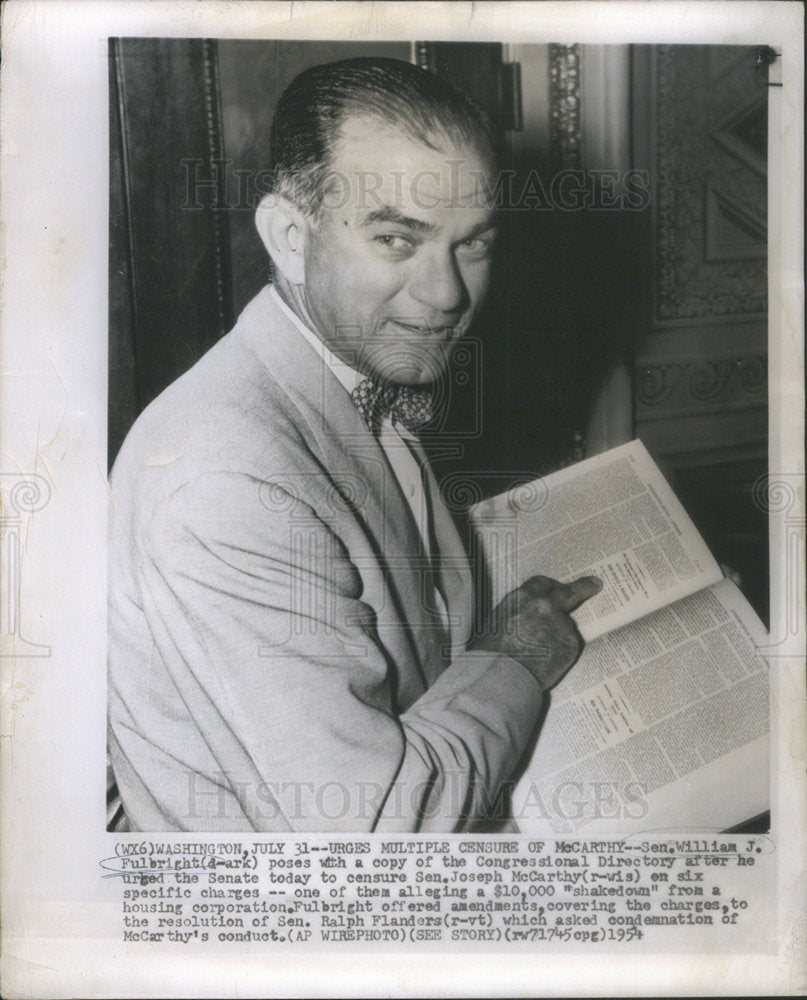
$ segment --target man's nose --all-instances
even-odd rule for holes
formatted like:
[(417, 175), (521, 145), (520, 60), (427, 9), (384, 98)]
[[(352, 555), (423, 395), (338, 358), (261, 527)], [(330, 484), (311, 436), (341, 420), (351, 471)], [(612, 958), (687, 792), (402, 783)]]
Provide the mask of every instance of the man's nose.
[(409, 292), (414, 299), (431, 310), (443, 313), (457, 313), (463, 311), (466, 305), (467, 291), (453, 255), (449, 253), (431, 255), (422, 262), (410, 281)]

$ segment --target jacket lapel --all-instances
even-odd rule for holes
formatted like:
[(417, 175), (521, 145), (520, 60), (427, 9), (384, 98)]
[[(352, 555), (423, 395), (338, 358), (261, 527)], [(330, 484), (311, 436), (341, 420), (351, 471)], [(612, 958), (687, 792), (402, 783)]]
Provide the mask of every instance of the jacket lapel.
[[(401, 672), (398, 698), (404, 708), (441, 674), (448, 660), (443, 625), (425, 609), (421, 594), (423, 571), (421, 540), (410, 509), (386, 455), (336, 376), (331, 372), (273, 300), (267, 286), (245, 309), (236, 325), (297, 414), (288, 414), (305, 436), (310, 449), (319, 459), (324, 475), (346, 500), (367, 536), (374, 554), (373, 566), (357, 567), (361, 572), (383, 570), (387, 594), (366, 594), (378, 602), (378, 636), (398, 661), (401, 657), (417, 663), (420, 681), (413, 685), (405, 672)], [(463, 586), (455, 569), (447, 568), (440, 587), (454, 617), (465, 623), (464, 611), (458, 615), (452, 606)], [(440, 503), (440, 524), (434, 526), (439, 538), (454, 535), (460, 545), (448, 513)], [(344, 519), (344, 508), (337, 516)]]

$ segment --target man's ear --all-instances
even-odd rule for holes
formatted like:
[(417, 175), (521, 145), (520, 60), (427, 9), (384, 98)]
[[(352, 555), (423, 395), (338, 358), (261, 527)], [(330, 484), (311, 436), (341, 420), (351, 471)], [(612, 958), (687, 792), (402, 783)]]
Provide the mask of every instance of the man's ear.
[(290, 201), (284, 197), (275, 193), (269, 193), (261, 201), (257, 209), (255, 222), (259, 234), (276, 268), (290, 284), (300, 285), (305, 281), (305, 255), (309, 226), (309, 222), (300, 210)]

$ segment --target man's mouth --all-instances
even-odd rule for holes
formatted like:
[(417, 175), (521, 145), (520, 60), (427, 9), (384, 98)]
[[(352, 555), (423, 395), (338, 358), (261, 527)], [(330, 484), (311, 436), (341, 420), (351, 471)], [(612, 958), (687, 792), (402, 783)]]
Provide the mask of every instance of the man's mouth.
[(433, 337), (449, 339), (457, 328), (458, 324), (453, 324), (439, 323), (432, 325), (408, 322), (398, 319), (392, 319), (391, 321), (394, 325), (412, 333)]

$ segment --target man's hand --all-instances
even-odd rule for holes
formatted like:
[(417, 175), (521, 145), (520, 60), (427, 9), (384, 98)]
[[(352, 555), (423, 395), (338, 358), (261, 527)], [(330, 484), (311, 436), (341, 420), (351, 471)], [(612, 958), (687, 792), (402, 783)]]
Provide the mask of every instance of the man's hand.
[(534, 576), (505, 596), (489, 617), (483, 633), (469, 648), (505, 653), (528, 669), (545, 690), (555, 685), (576, 660), (582, 648), (583, 642), (569, 613), (602, 589), (602, 583), (597, 577), (583, 577), (566, 585), (545, 576)]

